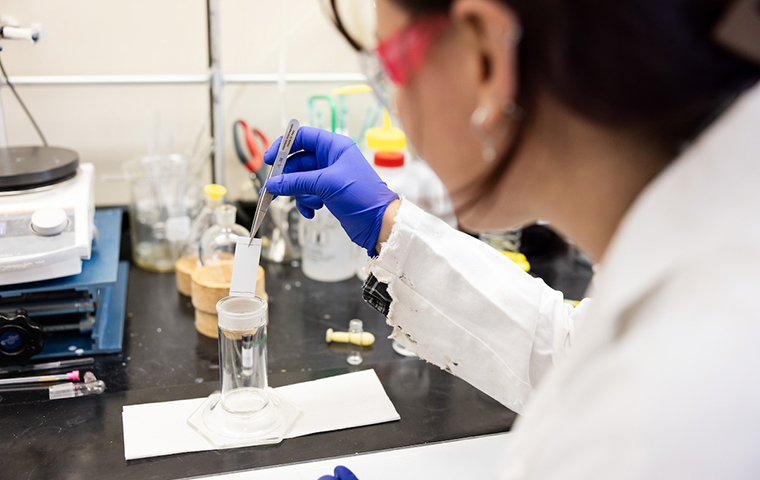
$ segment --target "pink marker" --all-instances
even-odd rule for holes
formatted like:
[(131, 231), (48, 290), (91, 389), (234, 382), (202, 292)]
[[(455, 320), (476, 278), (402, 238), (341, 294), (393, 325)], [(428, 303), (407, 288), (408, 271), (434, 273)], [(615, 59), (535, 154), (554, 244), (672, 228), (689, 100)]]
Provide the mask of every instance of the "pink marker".
[(68, 373), (59, 375), (52, 375), (28, 377), (23, 377), (4, 379), (0, 379), (0, 385), (11, 385), (20, 384), (39, 383), (61, 381), (79, 381), (80, 377), (78, 369)]

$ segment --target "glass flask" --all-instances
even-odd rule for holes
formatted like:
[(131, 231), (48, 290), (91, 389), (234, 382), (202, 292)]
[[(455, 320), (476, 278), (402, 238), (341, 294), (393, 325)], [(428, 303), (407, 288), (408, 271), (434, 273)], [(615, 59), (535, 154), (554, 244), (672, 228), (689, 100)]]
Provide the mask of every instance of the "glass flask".
[(216, 263), (224, 261), (232, 261), (238, 237), (250, 237), (249, 231), (244, 227), (235, 223), (237, 208), (231, 205), (226, 204), (217, 208), (215, 212), (216, 224), (207, 229), (201, 237), (199, 248), (199, 256), (201, 264), (205, 265), (211, 263)]
[(275, 443), (279, 443), (290, 430), (301, 415), (301, 411), (297, 406), (267, 386), (267, 331), (266, 318), (267, 304), (261, 297), (225, 297), (216, 304), (219, 321), (219, 360), (221, 383), (221, 391), (214, 392), (188, 419), (189, 424), (219, 448)]
[(200, 243), (203, 234), (216, 223), (216, 209), (222, 206), (226, 192), (226, 188), (222, 186), (214, 184), (209, 184), (204, 187), (205, 198), (205, 202), (199, 213), (194, 217), (190, 227), (190, 232), (183, 251), (183, 257), (193, 257), (198, 258)]

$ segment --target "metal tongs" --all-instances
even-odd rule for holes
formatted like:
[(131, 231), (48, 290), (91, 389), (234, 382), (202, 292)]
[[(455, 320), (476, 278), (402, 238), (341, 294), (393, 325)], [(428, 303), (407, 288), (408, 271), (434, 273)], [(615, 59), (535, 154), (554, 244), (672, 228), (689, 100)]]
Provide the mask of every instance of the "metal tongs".
[[(296, 134), (300, 126), (299, 122), (293, 118), (288, 124), (280, 145), (277, 155), (269, 172), (267, 179), (281, 175), (295, 139)], [(259, 199), (251, 229), (251, 236), (249, 242), (250, 246), (265, 216), (274, 197), (275, 196), (266, 189), (266, 181)]]

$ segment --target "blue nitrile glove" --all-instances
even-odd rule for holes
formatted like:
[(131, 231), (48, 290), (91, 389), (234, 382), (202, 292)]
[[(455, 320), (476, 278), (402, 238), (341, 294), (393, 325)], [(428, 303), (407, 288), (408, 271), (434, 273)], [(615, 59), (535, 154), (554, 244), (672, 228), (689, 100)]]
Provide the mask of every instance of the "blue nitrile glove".
[[(366, 249), (370, 256), (375, 256), (375, 248), (381, 228), (386, 207), (399, 196), (390, 190), (373, 169), (353, 141), (348, 137), (312, 127), (300, 127), (290, 152), (304, 151), (288, 159), (282, 175), (267, 180), (266, 189), (274, 195), (295, 196), (298, 209), (305, 218), (314, 218), (314, 211), (325, 205), (338, 220), (353, 242)], [(275, 159), (281, 140), (280, 136), (264, 154), (264, 161), (271, 165)]]
[(318, 480), (359, 480), (349, 469), (344, 466), (337, 466), (334, 470), (334, 475), (326, 475), (319, 478)]

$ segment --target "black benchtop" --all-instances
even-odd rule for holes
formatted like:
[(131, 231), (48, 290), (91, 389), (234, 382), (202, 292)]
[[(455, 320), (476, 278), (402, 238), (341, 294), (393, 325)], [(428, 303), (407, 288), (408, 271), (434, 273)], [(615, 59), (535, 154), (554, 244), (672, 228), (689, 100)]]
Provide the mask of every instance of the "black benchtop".
[[(400, 415), (401, 421), (289, 439), (277, 445), (192, 453), (129, 461), (125, 461), (121, 412), (124, 405), (202, 397), (219, 388), (217, 342), (195, 332), (191, 301), (177, 293), (173, 275), (145, 272), (132, 264), (130, 271), (124, 346), (123, 353), (96, 357), (92, 371), (108, 385), (103, 395), (53, 401), (45, 400), (41, 393), (0, 393), (0, 479), (81, 479), (114, 478), (165, 479), (272, 466), (508, 431), (516, 415), (460, 379), (418, 359), (401, 357), (392, 350), (384, 318), (360, 300), (361, 283), (357, 278), (337, 283), (320, 283), (305, 278), (298, 265), (265, 264), (267, 291), (270, 297), (270, 322), (268, 334), (270, 384), (275, 387), (373, 367)], [(550, 285), (563, 290), (569, 297), (578, 298), (588, 283), (591, 271), (571, 254), (551, 255), (551, 260), (540, 255), (530, 258)], [(364, 363), (356, 368), (346, 364), (347, 346), (324, 343), (326, 329), (346, 330), (352, 318), (360, 318), (377, 339), (374, 345), (364, 351)]]

